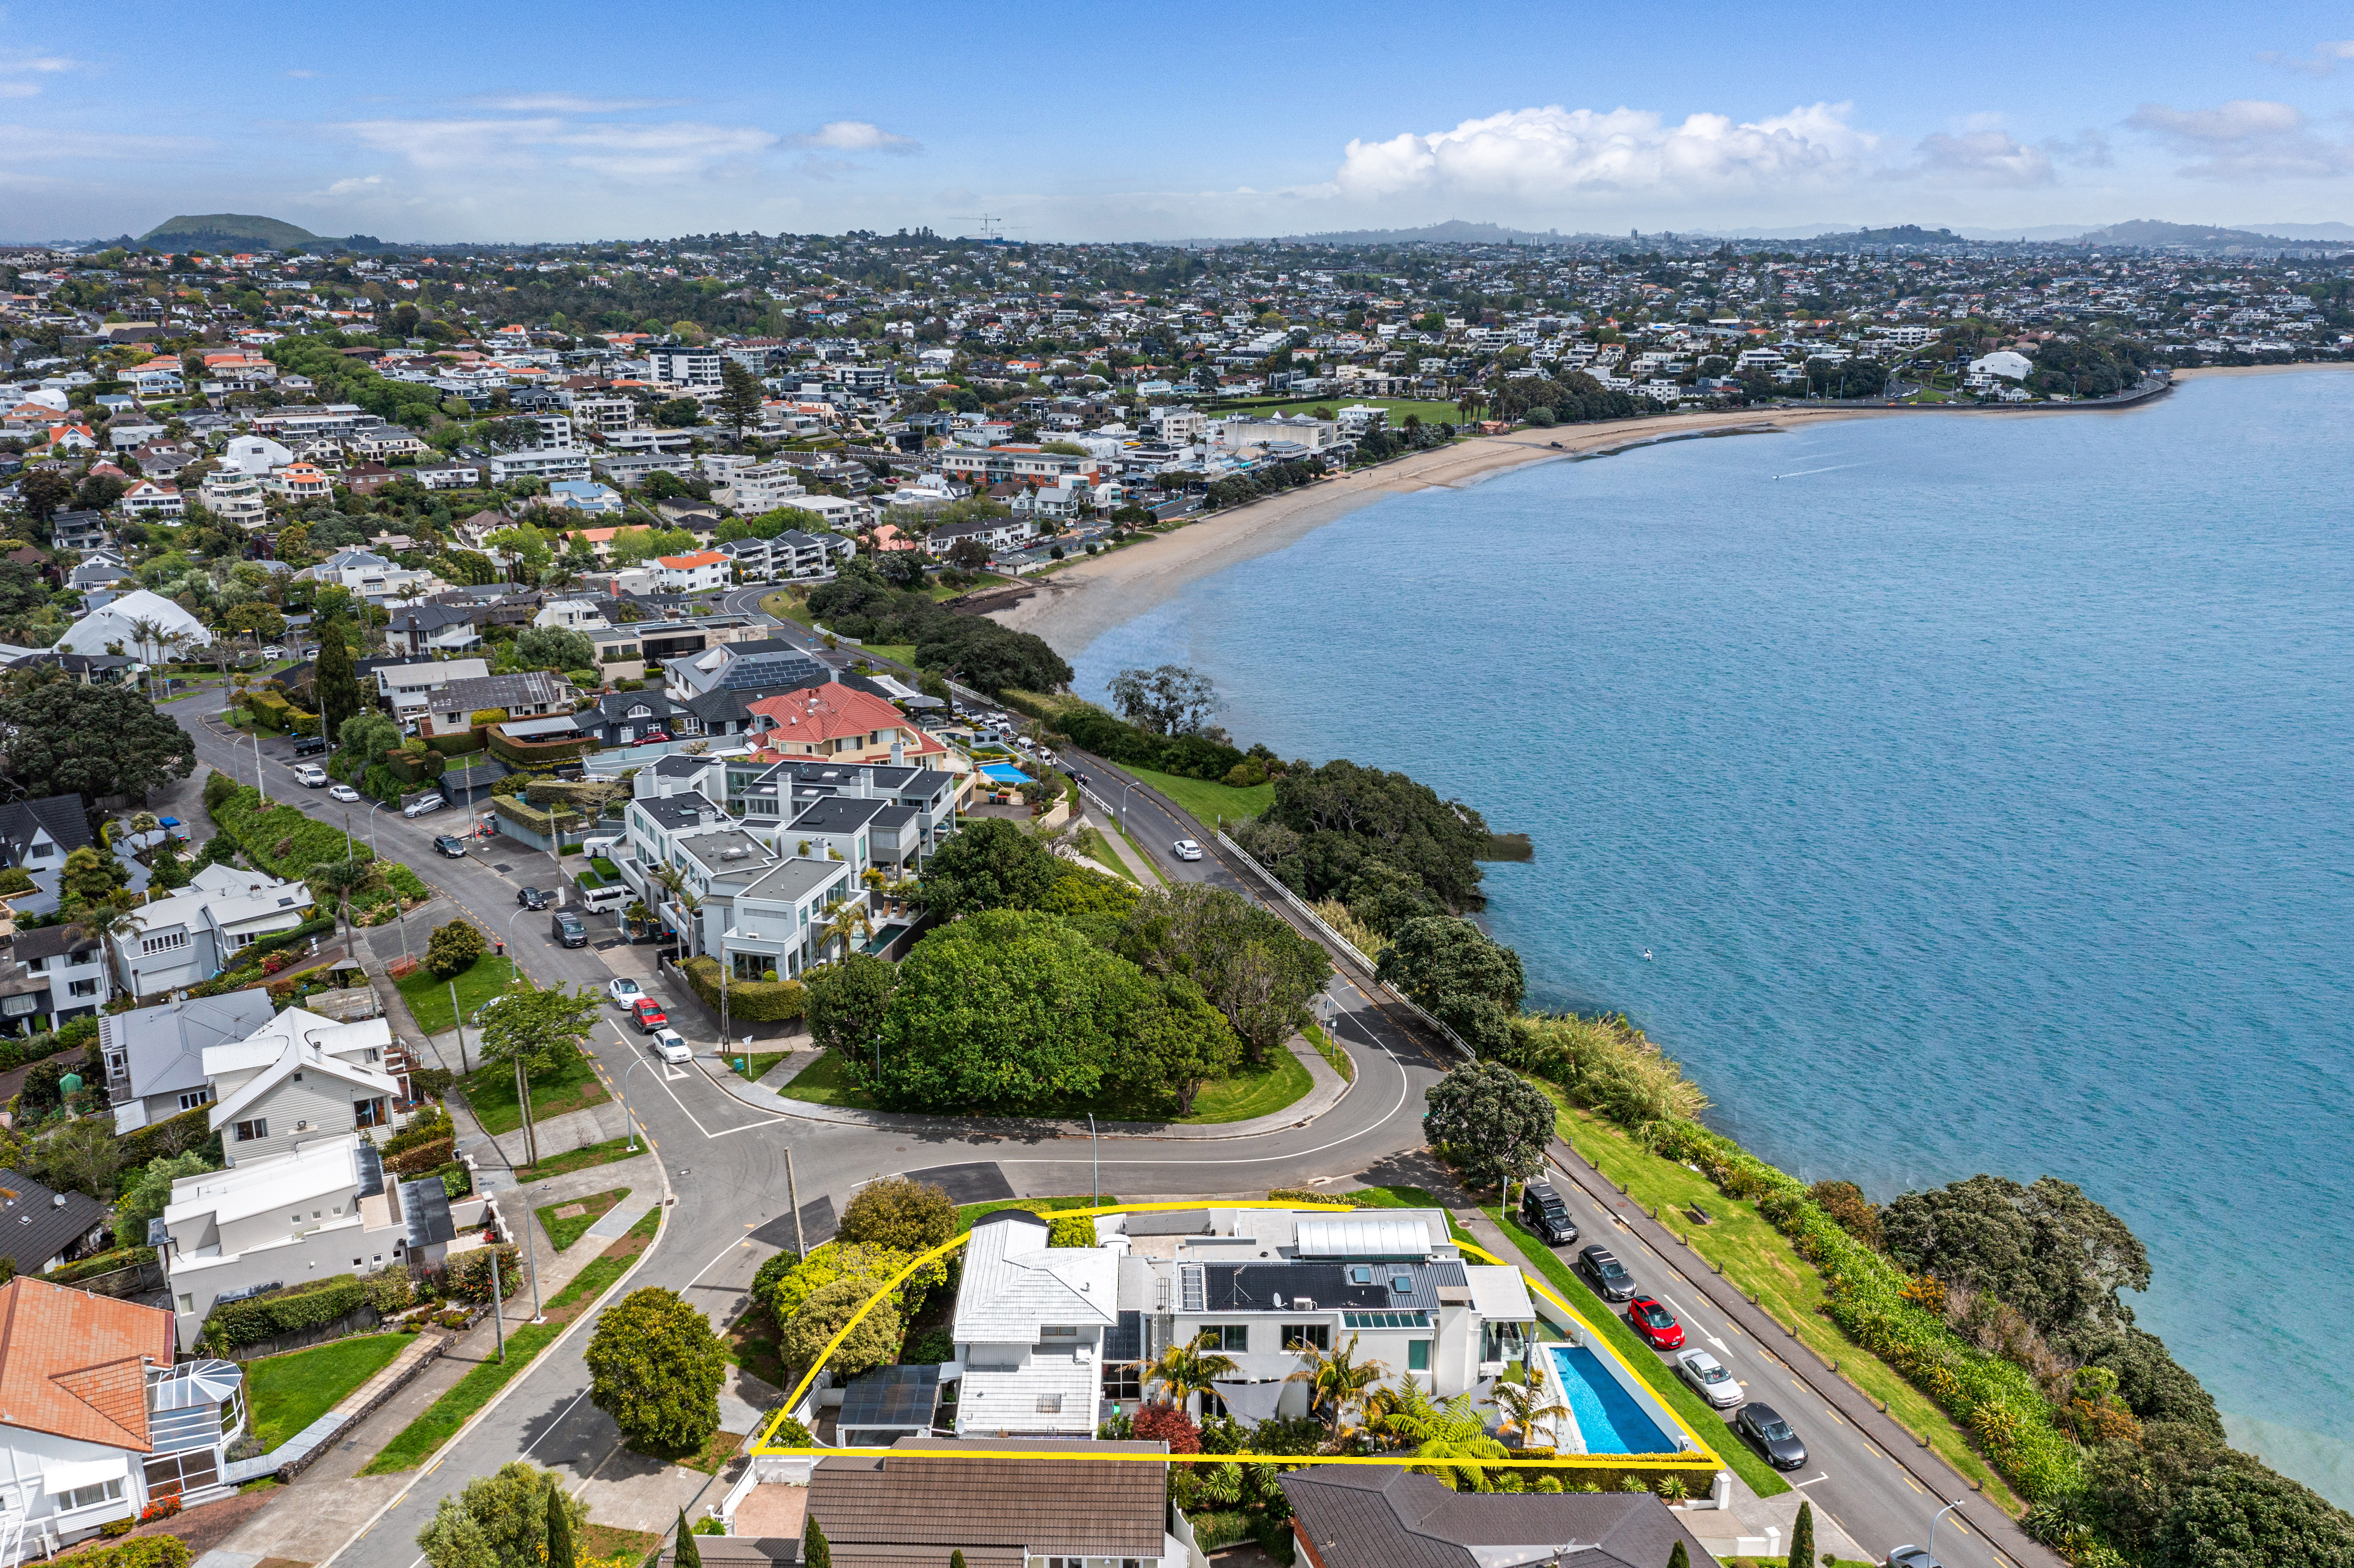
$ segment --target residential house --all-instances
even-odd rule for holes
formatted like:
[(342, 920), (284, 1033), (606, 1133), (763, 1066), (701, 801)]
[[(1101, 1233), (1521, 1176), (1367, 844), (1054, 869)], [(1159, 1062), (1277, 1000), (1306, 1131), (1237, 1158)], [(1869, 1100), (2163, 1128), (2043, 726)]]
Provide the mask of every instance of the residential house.
[(722, 643), (690, 656), (670, 658), (662, 665), (666, 692), (674, 701), (683, 702), (715, 689), (772, 691), (830, 678), (826, 668), (805, 650), (779, 638)]
[(231, 967), (237, 955), (260, 938), (298, 927), (312, 917), (316, 904), (306, 885), (217, 864), (199, 869), (186, 886), (131, 911), (134, 928), (111, 938), (113, 964), (122, 988), (138, 997), (196, 985)]
[(473, 615), (466, 607), (436, 601), (403, 607), (391, 611), (386, 630), (387, 647), (403, 653), (417, 654), (435, 651), (455, 651), (479, 647), (483, 642)]
[(533, 623), (535, 627), (553, 627), (587, 632), (610, 629), (611, 623), (605, 602), (591, 599), (551, 599), (537, 611)]
[(94, 842), (80, 795), (61, 795), (29, 800), (16, 800), (0, 804), (0, 867), (22, 868), (31, 872), (60, 869), (68, 853)]
[[(8, 948), (8, 955), (26, 975), (42, 981), (45, 988), (33, 1012), (48, 1017), (50, 1028), (70, 1020), (94, 1015), (114, 994), (101, 940), (67, 923), (18, 932)], [(16, 1010), (0, 1007), (0, 1016)]]
[(767, 639), (770, 627), (748, 616), (718, 615), (684, 619), (621, 621), (587, 633), (597, 650), (597, 668), (608, 680), (643, 679), (651, 672), (661, 673), (666, 664), (720, 647)]
[[(769, 970), (793, 977), (830, 955), (819, 933), (832, 905), (864, 896), (854, 868), (845, 861), (780, 854), (772, 842), (755, 837), (699, 790), (679, 789), (677, 762), (701, 763), (701, 758), (665, 758), (637, 779), (652, 791), (634, 796), (624, 812), (625, 838), (614, 850), (615, 865), (632, 890), (676, 929), (690, 933), (693, 950), (721, 955), (740, 979), (758, 979)], [(674, 872), (695, 904), (691, 907), (663, 881), (663, 871)]]
[(8, 1261), (16, 1276), (36, 1276), (111, 1245), (110, 1207), (98, 1200), (77, 1191), (57, 1191), (14, 1169), (0, 1169), (0, 1258)]
[(129, 516), (178, 517), (184, 514), (184, 500), (176, 486), (143, 478), (135, 482), (119, 500), (118, 503)]
[(245, 435), (232, 438), (224, 446), (220, 461), (222, 471), (231, 471), (258, 479), (295, 462), (295, 453), (285, 446), (263, 435)]
[(58, 510), (50, 519), (51, 540), (56, 548), (88, 554), (111, 543), (105, 514), (97, 510)]
[(948, 747), (884, 699), (839, 681), (793, 691), (751, 704), (755, 743), (770, 760), (823, 758), (838, 764), (884, 763), (921, 766), (948, 758)]
[(341, 586), (372, 603), (419, 597), (443, 587), (439, 577), (429, 570), (404, 567), (371, 551), (354, 547), (340, 549), (322, 562), (295, 574), (298, 578)]
[(1004, 551), (1016, 549), (1036, 534), (1034, 522), (1026, 515), (1003, 518), (976, 518), (944, 525), (927, 535), (924, 547), (933, 557), (946, 559), (960, 543), (969, 539), (977, 541), (992, 557)]
[(654, 562), (659, 573), (658, 580), (664, 592), (694, 593), (724, 588), (730, 584), (732, 561), (728, 556), (713, 550), (704, 550), (684, 555), (658, 556)]
[(590, 455), (588, 450), (567, 446), (550, 446), (493, 455), (489, 465), (490, 482), (495, 485), (508, 484), (520, 478), (535, 477), (553, 482), (563, 481), (585, 482), (590, 478)]
[[(364, 680), (374, 679), (377, 698), (405, 728), (412, 731), (426, 707), (426, 694), (433, 687), (454, 680), (484, 678), (490, 673), (487, 662), (481, 658), (394, 658), (355, 660), (355, 673)], [(404, 612), (395, 612), (395, 620)]]
[(806, 577), (823, 574), (854, 558), (856, 553), (855, 541), (844, 535), (832, 533), (814, 535), (797, 530), (784, 530), (769, 541), (771, 571), (777, 577)]
[(216, 1091), (204, 1067), (203, 1053), (211, 1047), (245, 1039), (270, 1022), (275, 1012), (265, 991), (255, 988), (211, 997), (186, 997), (103, 1017), (101, 1021), (100, 1045), (118, 1133), (130, 1131), (213, 1102)]
[[(78, 620), (56, 643), (58, 651), (95, 654), (112, 652), (128, 652), (151, 661), (159, 661), (174, 647), (190, 650), (211, 646), (212, 635), (200, 620), (173, 600), (143, 588), (122, 595)], [(143, 632), (142, 622), (155, 630)]]
[(326, 499), (332, 495), (333, 484), (322, 471), (309, 462), (294, 462), (270, 471), (262, 480), (264, 490), (295, 502)]
[(550, 485), (550, 503), (557, 506), (592, 514), (620, 514), (624, 509), (620, 493), (607, 485), (587, 479), (557, 481)]
[(268, 514), (262, 476), (232, 470), (221, 470), (202, 477), (196, 496), (202, 505), (223, 522), (249, 529), (260, 526), (267, 521)]
[[(482, 468), (478, 462), (469, 460), (455, 460), (431, 464), (419, 464), (408, 471), (409, 476), (429, 493), (477, 488), (482, 483)], [(501, 518), (497, 525), (504, 526), (507, 520)]]
[(294, 1006), (281, 1012), (242, 1039), (205, 1047), (202, 1066), (217, 1097), (208, 1118), (230, 1165), (240, 1165), (291, 1152), (319, 1137), (367, 1129), (383, 1138), (408, 1119), (411, 1107), (407, 1060), (383, 1017), (345, 1023)]
[(957, 1436), (1085, 1438), (1103, 1421), (1104, 1368), (1108, 1361), (1127, 1367), (1145, 1358), (1140, 1336), (1145, 1298), (1139, 1292), (1126, 1324), (1122, 1319), (1122, 1255), (1109, 1247), (1049, 1247), (1049, 1222), (1026, 1211), (1006, 1210), (985, 1215), (975, 1225), (964, 1251), (951, 1332), (961, 1373), (956, 1419)]
[(22, 1519), (26, 1548), (48, 1552), (93, 1535), (105, 1523), (133, 1520), (154, 1500), (168, 1496), (196, 1503), (228, 1493), (219, 1481), (228, 1449), (245, 1434), (246, 1415), (239, 1371), (233, 1363), (206, 1359), (175, 1365), (172, 1315), (164, 1309), (58, 1287), (22, 1275), (0, 1287), (0, 1443), (5, 1443), (9, 1480), (0, 1487), (0, 1501)]
[(1652, 1492), (1462, 1493), (1440, 1477), (1412, 1472), (1407, 1467), (1322, 1465), (1289, 1469), (1280, 1477), (1299, 1561), (1315, 1568), (1660, 1568), (1681, 1545), (1693, 1568), (1712, 1568), (1716, 1561), (1674, 1511)]
[(429, 737), (467, 733), (472, 726), (473, 713), (499, 708), (512, 717), (532, 717), (571, 713), (577, 695), (575, 689), (559, 676), (541, 670), (451, 681), (429, 689), (425, 694), (424, 736)]
[[(748, 831), (776, 844), (796, 849), (804, 840), (851, 854), (846, 838), (863, 832), (866, 863), (896, 875), (911, 874), (958, 828), (960, 805), (969, 777), (938, 768), (895, 765), (844, 766), (824, 761), (785, 761), (764, 765), (748, 757), (722, 758), (725, 786), (715, 785), (707, 775), (697, 783), (714, 794), (723, 789), (728, 810)], [(878, 805), (880, 810), (837, 818), (822, 811), (838, 802)]]
[(645, 738), (651, 733), (670, 733), (668, 727), (676, 708), (668, 697), (656, 690), (610, 693), (598, 698), (596, 709), (576, 715), (576, 723), (606, 747), (628, 747)]

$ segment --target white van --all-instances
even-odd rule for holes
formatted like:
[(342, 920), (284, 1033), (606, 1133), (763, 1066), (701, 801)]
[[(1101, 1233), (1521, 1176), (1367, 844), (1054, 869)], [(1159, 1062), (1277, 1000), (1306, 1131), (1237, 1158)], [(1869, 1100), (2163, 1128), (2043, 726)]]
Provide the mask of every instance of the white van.
[(609, 857), (620, 842), (619, 834), (583, 839), (580, 845), (581, 853), (587, 858)]
[(621, 908), (632, 900), (633, 895), (626, 885), (619, 884), (583, 891), (580, 901), (583, 908), (589, 913), (600, 913)]

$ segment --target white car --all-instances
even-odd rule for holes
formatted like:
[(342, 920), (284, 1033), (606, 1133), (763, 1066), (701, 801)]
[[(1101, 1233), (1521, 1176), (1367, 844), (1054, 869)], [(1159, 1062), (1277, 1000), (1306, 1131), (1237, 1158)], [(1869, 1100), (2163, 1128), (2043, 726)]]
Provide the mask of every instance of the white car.
[(1174, 842), (1173, 852), (1178, 859), (1188, 862), (1198, 861), (1204, 859), (1204, 853), (1197, 842), (1190, 839), (1182, 839)]
[(360, 792), (346, 784), (336, 784), (330, 788), (328, 793), (330, 798), (342, 803), (355, 803), (364, 800)]
[(324, 768), (317, 764), (300, 764), (294, 769), (298, 780), (306, 788), (323, 788), (331, 781)]
[(1714, 1408), (1726, 1409), (1741, 1404), (1744, 1397), (1741, 1385), (1729, 1370), (1706, 1351), (1692, 1349), (1679, 1352), (1673, 1359), (1677, 1374)]
[(617, 978), (609, 981), (607, 988), (609, 998), (615, 1005), (626, 1010), (632, 1006), (644, 993), (637, 981), (628, 978)]
[(414, 818), (442, 809), (446, 804), (445, 799), (439, 792), (423, 796), (403, 808), (403, 817)]
[(665, 1064), (684, 1065), (690, 1062), (692, 1057), (691, 1048), (682, 1036), (673, 1031), (665, 1029), (657, 1032), (649, 1042), (650, 1048)]
[(277, 646), (270, 646), (262, 650), (262, 656), (267, 659), (275, 660), (285, 657), (284, 650)]

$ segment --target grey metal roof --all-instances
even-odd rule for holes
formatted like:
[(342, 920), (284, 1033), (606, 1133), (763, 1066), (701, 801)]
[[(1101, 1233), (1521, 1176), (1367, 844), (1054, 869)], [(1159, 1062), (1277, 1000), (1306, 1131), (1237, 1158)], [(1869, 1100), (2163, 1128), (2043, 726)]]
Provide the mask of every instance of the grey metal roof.
[(205, 1048), (242, 1040), (269, 1022), (275, 1014), (265, 992), (256, 990), (158, 1004), (100, 1018), (101, 1051), (122, 1053), (130, 1075), (132, 1094), (140, 1098), (197, 1089), (207, 1081), (201, 1060)]
[(97, 1200), (79, 1192), (58, 1192), (13, 1169), (0, 1169), (0, 1256), (13, 1260), (18, 1274), (35, 1275), (46, 1263), (105, 1223), (110, 1211)]
[(1402, 1467), (1322, 1466), (1293, 1470), (1280, 1478), (1299, 1525), (1324, 1568), (1659, 1568), (1681, 1541), (1695, 1568), (1711, 1568), (1715, 1561), (1658, 1498), (1648, 1493), (1461, 1494), (1438, 1478), (1412, 1474)]
[[(1185, 1311), (1278, 1311), (1278, 1296), (1293, 1308), (1304, 1297), (1319, 1309), (1340, 1308), (1429, 1310), (1438, 1308), (1438, 1287), (1469, 1284), (1460, 1262), (1350, 1264), (1322, 1261), (1272, 1260), (1240, 1264), (1214, 1262), (1184, 1266), (1201, 1269), (1204, 1295), (1200, 1308), (1187, 1300)], [(1353, 1277), (1360, 1271), (1371, 1277), (1362, 1283)], [(1408, 1287), (1401, 1291), (1393, 1287), (1400, 1280)]]
[(791, 831), (838, 833), (853, 832), (870, 823), (890, 802), (876, 799), (829, 795), (811, 802), (796, 815), (791, 824)]
[(453, 1240), (457, 1230), (448, 1202), (447, 1191), (438, 1174), (399, 1183), (401, 1208), (406, 1225), (408, 1245), (414, 1249)]

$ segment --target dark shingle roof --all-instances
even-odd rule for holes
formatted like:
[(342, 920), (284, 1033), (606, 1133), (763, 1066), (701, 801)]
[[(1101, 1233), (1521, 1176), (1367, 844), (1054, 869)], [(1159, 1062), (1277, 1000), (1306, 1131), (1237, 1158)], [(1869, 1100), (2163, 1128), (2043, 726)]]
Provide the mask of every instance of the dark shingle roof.
[(79, 1192), (58, 1192), (12, 1169), (0, 1169), (0, 1257), (9, 1258), (20, 1273), (30, 1275), (104, 1222), (110, 1211), (97, 1200)]
[(45, 829), (66, 853), (93, 842), (80, 795), (62, 795), (36, 800), (10, 802), (0, 806), (0, 853), (10, 864), (18, 863), (22, 847), (29, 845), (37, 829)]
[(1326, 1466), (1292, 1471), (1280, 1480), (1296, 1518), (1325, 1568), (1469, 1568), (1498, 1555), (1493, 1549), (1526, 1546), (1529, 1562), (1559, 1563), (1563, 1568), (1659, 1568), (1681, 1540), (1695, 1568), (1708, 1568), (1715, 1561), (1658, 1498), (1649, 1494), (1462, 1494), (1435, 1477), (1411, 1474), (1403, 1467)]
[(1095, 1553), (1158, 1557), (1162, 1553), (1167, 1477), (1166, 1446), (1161, 1443), (1023, 1439), (1023, 1449), (1135, 1453), (1137, 1464), (1056, 1458), (979, 1460), (949, 1457), (961, 1448), (991, 1446), (945, 1439), (902, 1439), (886, 1457), (829, 1457), (819, 1463), (811, 1478), (809, 1508), (831, 1541), (844, 1545), (933, 1549), (942, 1563), (950, 1549), (1019, 1548), (1047, 1554)]

